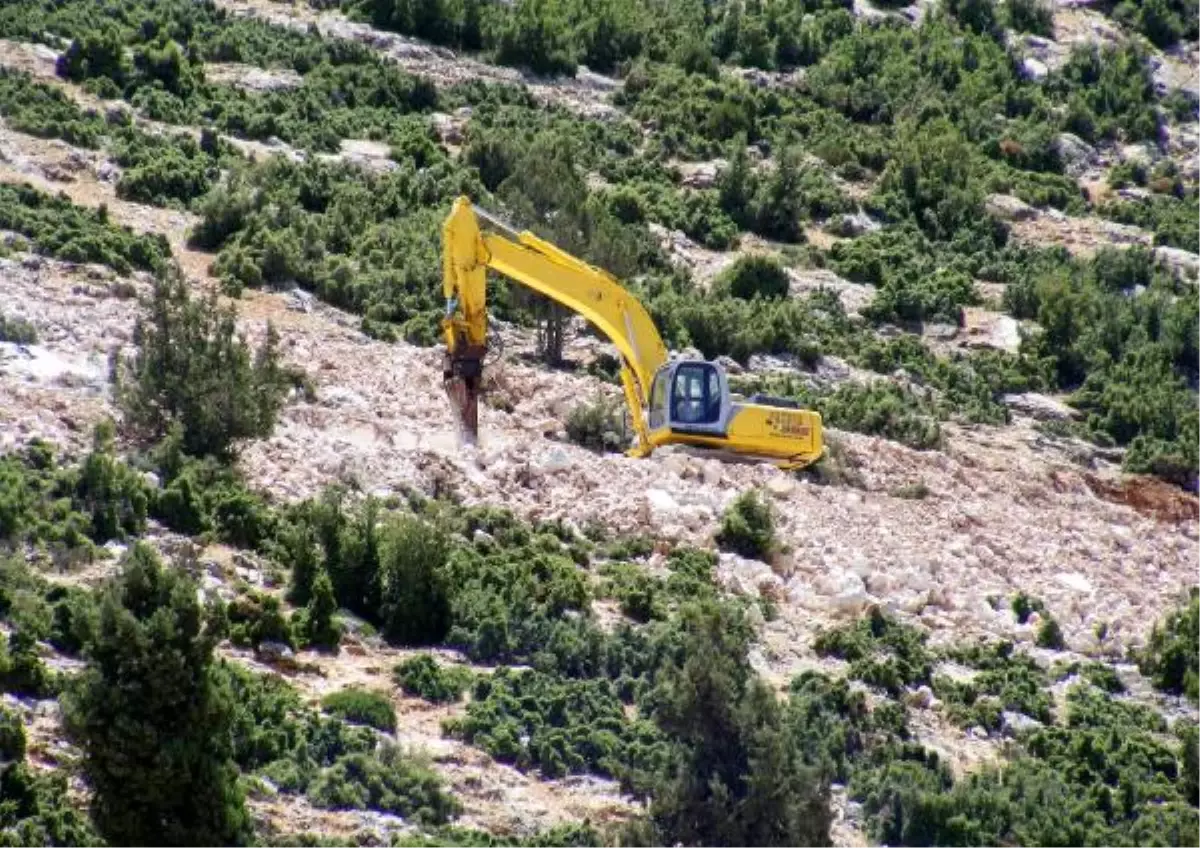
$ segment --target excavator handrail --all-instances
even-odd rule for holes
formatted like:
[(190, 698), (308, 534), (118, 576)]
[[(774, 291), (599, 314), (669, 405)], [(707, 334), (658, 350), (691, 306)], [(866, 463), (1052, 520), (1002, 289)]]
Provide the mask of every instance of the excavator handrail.
[[(667, 361), (667, 350), (651, 317), (642, 304), (607, 272), (591, 265), (526, 231), (517, 233), (482, 210), (477, 210), (467, 197), (457, 198), (443, 228), (444, 296), (461, 312), (469, 343), (480, 345), (486, 344), (486, 269), (491, 269), (554, 300), (590, 321), (619, 349), (641, 392), (638, 402), (643, 408), (650, 393), (652, 380), (659, 367)], [(476, 214), (514, 235), (515, 239), (481, 231)]]

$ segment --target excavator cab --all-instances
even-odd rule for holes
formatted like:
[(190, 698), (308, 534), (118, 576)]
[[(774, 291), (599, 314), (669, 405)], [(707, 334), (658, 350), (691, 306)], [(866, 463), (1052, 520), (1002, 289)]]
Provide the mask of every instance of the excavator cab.
[(710, 362), (694, 360), (679, 360), (665, 365), (659, 369), (653, 380), (649, 405), (648, 425), (651, 432), (664, 439), (668, 433), (721, 437), (726, 433), (731, 406), (727, 379), (722, 369)]

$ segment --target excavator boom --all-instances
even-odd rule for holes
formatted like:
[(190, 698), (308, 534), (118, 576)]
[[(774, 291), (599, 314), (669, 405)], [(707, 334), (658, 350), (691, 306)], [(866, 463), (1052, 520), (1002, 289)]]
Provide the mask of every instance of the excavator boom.
[[(649, 448), (642, 415), (655, 373), (667, 359), (667, 350), (645, 307), (606, 272), (588, 264), (528, 232), (517, 233), (476, 208), (465, 198), (457, 199), (443, 227), (443, 269), (447, 314), (442, 323), (447, 346), (446, 378), (448, 390), (459, 409), (466, 435), (473, 441), (477, 436), (477, 402), (487, 339), (486, 274), (488, 267), (546, 296), (589, 320), (614, 343), (623, 358), (622, 382), (639, 436), (639, 444)], [(477, 217), (482, 217), (498, 228), (507, 230), (512, 238), (481, 232)]]

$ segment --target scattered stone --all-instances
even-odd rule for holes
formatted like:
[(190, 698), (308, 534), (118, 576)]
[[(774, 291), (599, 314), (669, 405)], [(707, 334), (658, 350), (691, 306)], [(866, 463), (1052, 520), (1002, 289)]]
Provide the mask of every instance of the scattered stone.
[(307, 313), (312, 313), (315, 302), (315, 298), (313, 294), (297, 287), (292, 289), (287, 295), (287, 308), (292, 311)]
[(798, 485), (796, 480), (792, 477), (786, 474), (780, 474), (770, 477), (766, 484), (766, 489), (775, 497), (779, 499), (786, 499), (792, 496), (795, 492)]
[(789, 293), (793, 296), (803, 296), (819, 290), (833, 291), (847, 312), (855, 315), (874, 298), (876, 288), (872, 285), (852, 282), (827, 269), (804, 269), (788, 268), (787, 272), (789, 277)]
[(292, 69), (274, 68), (268, 69), (237, 63), (210, 63), (205, 65), (205, 76), (209, 82), (228, 85), (253, 93), (263, 93), (289, 90), (299, 87), (303, 82), (301, 75)]
[(646, 519), (651, 526), (660, 527), (672, 522), (679, 517), (679, 504), (667, 491), (651, 488), (645, 494), (645, 511)]
[(975, 349), (990, 348), (1015, 354), (1019, 351), (1021, 342), (1020, 323), (1010, 315), (986, 309), (975, 307), (963, 307), (962, 312), (963, 332), (967, 347)]

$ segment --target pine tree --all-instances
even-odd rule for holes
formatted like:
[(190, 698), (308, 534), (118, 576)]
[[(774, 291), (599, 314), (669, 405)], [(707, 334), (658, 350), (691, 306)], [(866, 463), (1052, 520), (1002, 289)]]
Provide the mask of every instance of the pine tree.
[(250, 837), (250, 824), (237, 783), (230, 730), (232, 704), (229, 693), (217, 683), (213, 673), (213, 639), (194, 583), (177, 570), (163, 568), (154, 550), (139, 542), (124, 559), (120, 576), (104, 593), (97, 636), (85, 671), (63, 701), (67, 728), (83, 751), (83, 769), (93, 790), (92, 815), (98, 830), (111, 845), (243, 845)]
[(150, 300), (135, 325), (134, 340), (139, 349), (131, 361), (114, 360), (113, 375), (117, 399), (125, 415), (125, 423), (135, 436), (153, 440), (164, 436), (175, 421), (182, 426), (184, 451), (193, 455), (227, 455), (236, 439), (269, 435), (288, 388), (279, 365), (278, 336), (269, 326), (265, 343), (252, 359), (249, 345), (238, 335), (235, 310), (220, 305), (214, 292), (200, 300), (192, 300), (186, 279), (174, 268), (156, 280)]
[(288, 594), (289, 602), (297, 606), (307, 605), (312, 597), (313, 586), (318, 570), (324, 571), (320, 564), (315, 533), (311, 524), (305, 520), (287, 530), (283, 542), (291, 569), (291, 579)]
[(329, 649), (336, 653), (341, 634), (340, 627), (332, 618), (337, 609), (337, 603), (329, 576), (323, 569), (318, 567), (312, 588), (311, 598), (305, 610), (306, 634), (309, 644)]
[(746, 657), (751, 634), (743, 615), (731, 606), (708, 602), (682, 609), (685, 642), (679, 664), (666, 667), (650, 700), (655, 706), (655, 721), (675, 746), (674, 759), (660, 776), (650, 813), (656, 843), (698, 845), (829, 845), (830, 812), (827, 789), (814, 769), (804, 762), (794, 728), (785, 722), (775, 696), (752, 670)]
[(386, 636), (403, 644), (431, 644), (444, 638), (449, 626), (449, 604), (442, 574), (449, 548), (446, 536), (435, 527), (415, 518), (401, 518), (388, 527), (383, 539), (381, 563), (382, 590), (381, 615)]

